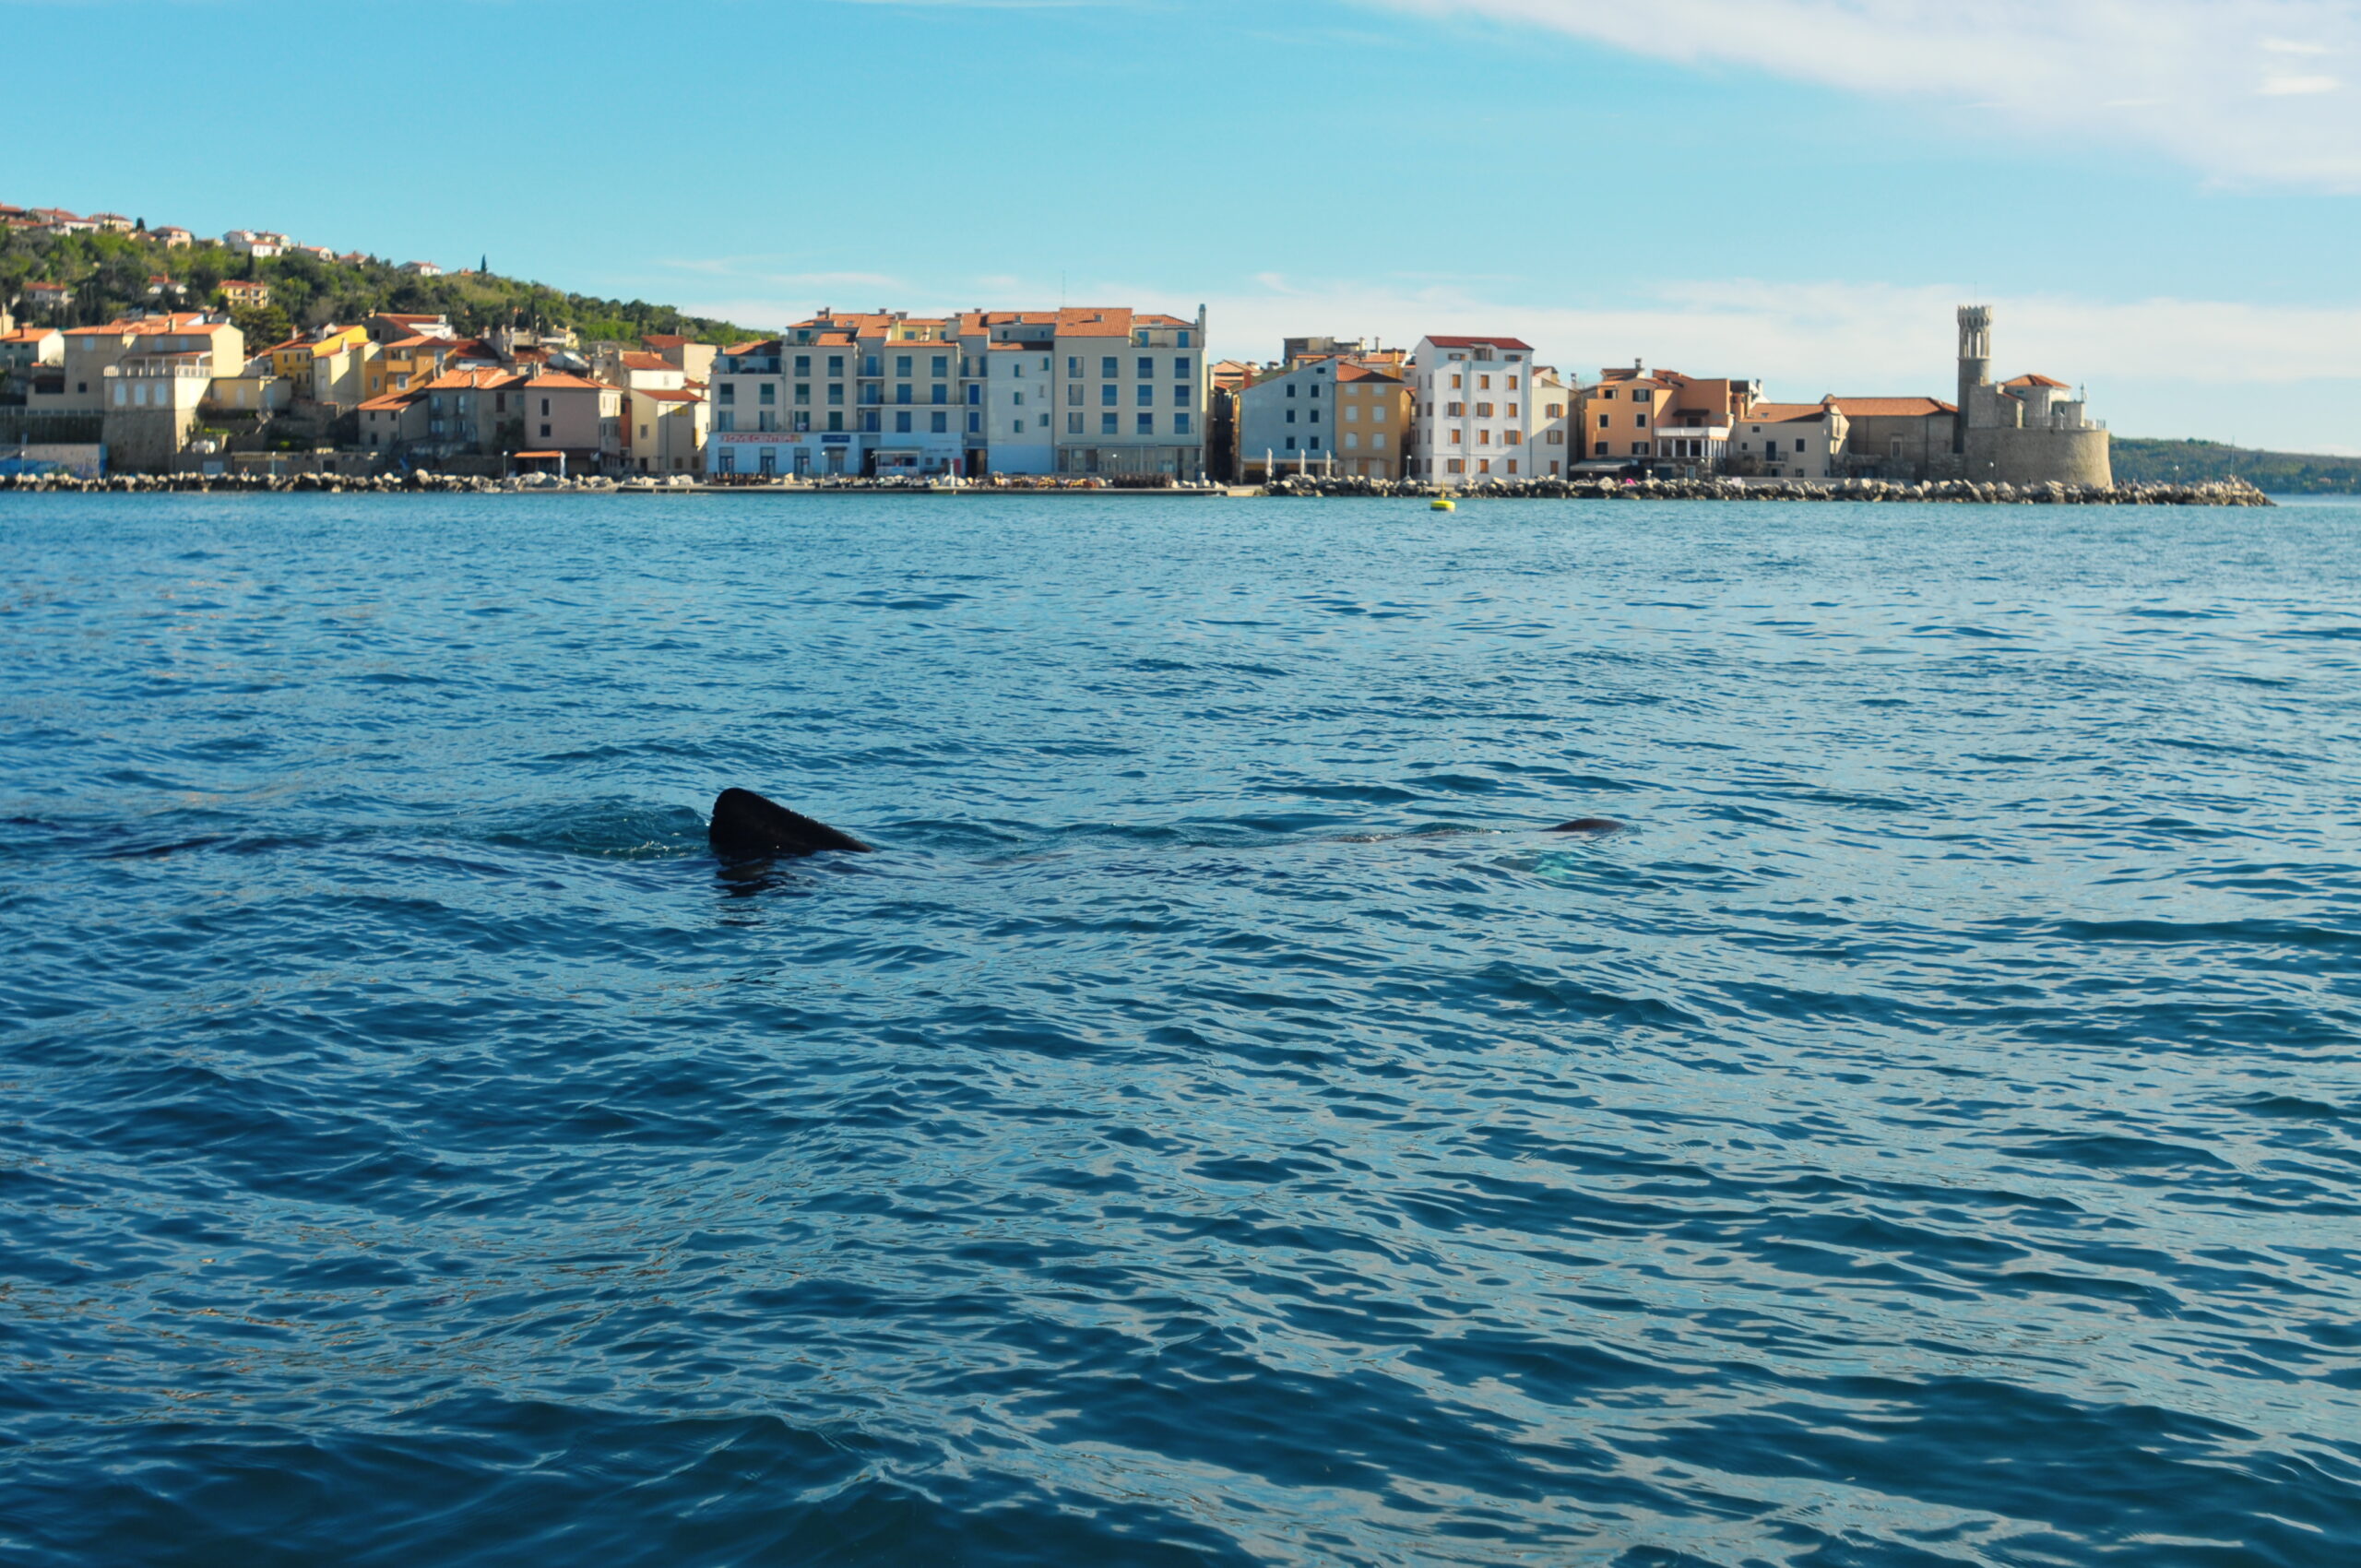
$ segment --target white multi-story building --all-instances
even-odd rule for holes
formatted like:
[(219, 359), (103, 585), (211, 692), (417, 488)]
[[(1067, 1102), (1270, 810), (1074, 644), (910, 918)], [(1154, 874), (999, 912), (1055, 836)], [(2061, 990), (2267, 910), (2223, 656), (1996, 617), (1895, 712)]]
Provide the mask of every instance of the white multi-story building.
[(1536, 471), (1526, 440), (1534, 425), (1532, 347), (1514, 337), (1430, 335), (1421, 339), (1412, 357), (1413, 420), (1409, 477), (1448, 486), (1532, 477)]
[(900, 313), (842, 315), (826, 311), (789, 327), (777, 339), (735, 347), (716, 360), (707, 467), (715, 473), (979, 475), (991, 472), (1202, 477), (1205, 393), (1203, 311), (1194, 322), (1113, 307), (1032, 313), (972, 312), (955, 317), (918, 317)]
[(292, 242), (285, 233), (239, 229), (227, 232), (224, 236), (224, 244), (234, 252), (261, 258), (275, 256), (289, 249)]

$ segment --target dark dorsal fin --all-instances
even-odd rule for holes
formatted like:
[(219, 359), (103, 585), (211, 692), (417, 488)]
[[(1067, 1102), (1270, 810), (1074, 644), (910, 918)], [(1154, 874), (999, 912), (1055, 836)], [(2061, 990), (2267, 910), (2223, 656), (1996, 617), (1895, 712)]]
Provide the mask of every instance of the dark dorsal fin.
[(825, 850), (869, 852), (872, 847), (840, 831), (743, 789), (730, 788), (722, 791), (714, 803), (708, 836), (711, 847), (719, 857), (731, 860), (804, 856)]

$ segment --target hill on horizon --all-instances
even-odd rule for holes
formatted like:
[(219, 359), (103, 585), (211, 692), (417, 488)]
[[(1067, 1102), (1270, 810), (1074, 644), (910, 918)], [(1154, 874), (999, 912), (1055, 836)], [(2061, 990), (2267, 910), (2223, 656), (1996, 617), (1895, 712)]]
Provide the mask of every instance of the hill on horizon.
[[(346, 264), (299, 253), (255, 259), (212, 240), (172, 249), (143, 232), (51, 234), (18, 228), (0, 232), (0, 300), (18, 301), (32, 281), (55, 281), (74, 289), (70, 304), (34, 322), (19, 315), (20, 325), (93, 326), (144, 310), (219, 308), (219, 284), (233, 278), (267, 281), (272, 298), (267, 307), (230, 313), (255, 350), (328, 324), (353, 324), (383, 312), (445, 315), (457, 329), (471, 337), (504, 325), (575, 330), (585, 341), (672, 334), (723, 345), (765, 336), (730, 322), (686, 314), (670, 305), (585, 295), (487, 272), (453, 272), (432, 278), (413, 276), (381, 257)], [(150, 294), (150, 279), (160, 274), (185, 287), (185, 295)]]

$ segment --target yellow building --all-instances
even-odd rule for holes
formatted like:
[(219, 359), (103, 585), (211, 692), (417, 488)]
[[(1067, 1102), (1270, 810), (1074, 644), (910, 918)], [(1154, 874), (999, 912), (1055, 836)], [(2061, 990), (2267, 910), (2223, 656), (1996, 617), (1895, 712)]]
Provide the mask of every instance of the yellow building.
[(458, 345), (449, 338), (417, 336), (381, 344), (375, 356), (363, 366), (364, 398), (369, 400), (421, 387), (443, 372), (446, 359)]
[(1411, 395), (1407, 381), (1394, 370), (1366, 362), (1343, 362), (1336, 369), (1334, 390), (1336, 423), (1334, 433), (1336, 471), (1347, 476), (1397, 480), (1403, 477), (1406, 442), (1410, 421)]

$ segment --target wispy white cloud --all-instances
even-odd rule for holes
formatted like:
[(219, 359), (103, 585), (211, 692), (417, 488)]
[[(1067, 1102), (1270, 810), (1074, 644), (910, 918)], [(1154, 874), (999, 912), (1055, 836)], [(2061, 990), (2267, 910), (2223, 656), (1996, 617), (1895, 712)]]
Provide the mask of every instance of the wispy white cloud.
[(1369, 0), (1428, 14), (1536, 26), (1679, 63), (1756, 69), (1901, 102), (1946, 101), (1981, 116), (1994, 136), (2047, 138), (2083, 134), (2153, 147), (2217, 180), (2361, 191), (2361, 98), (2329, 73), (2289, 74), (2290, 55), (2318, 60), (2361, 53), (2361, 6), (2349, 0), (1983, 0), (1964, 6), (1952, 0), (1687, 0), (1675, 10), (1617, 0)]

